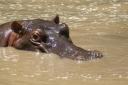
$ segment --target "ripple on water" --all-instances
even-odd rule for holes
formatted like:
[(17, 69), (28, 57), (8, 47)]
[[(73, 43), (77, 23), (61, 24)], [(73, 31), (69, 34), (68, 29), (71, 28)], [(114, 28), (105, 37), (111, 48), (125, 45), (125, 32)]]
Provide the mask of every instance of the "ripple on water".
[(0, 58), (4, 60), (5, 61), (11, 61), (16, 63), (17, 61), (18, 63), (19, 58), (18, 60), (19, 56), (19, 55), (15, 53), (14, 52), (12, 49), (13, 48), (2, 48), (1, 50), (0, 48), (0, 53), (1, 57)]
[(97, 80), (97, 81), (102, 79), (102, 75), (98, 75), (86, 74), (81, 74), (80, 77), (84, 80)]

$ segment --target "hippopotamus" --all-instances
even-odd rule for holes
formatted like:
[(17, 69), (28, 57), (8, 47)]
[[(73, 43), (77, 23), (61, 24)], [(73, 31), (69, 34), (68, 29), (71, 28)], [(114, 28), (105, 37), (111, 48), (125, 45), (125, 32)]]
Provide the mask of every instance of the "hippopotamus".
[(101, 52), (95, 50), (91, 51), (89, 50), (85, 50), (77, 46), (73, 43), (69, 34), (70, 34), (68, 25), (65, 23), (60, 23), (59, 15), (57, 15), (51, 20), (36, 19), (26, 20), (19, 20), (5, 23), (0, 25), (0, 47), (9, 47), (7, 46), (13, 47), (17, 49), (23, 50), (34, 51), (39, 51), (43, 53), (53, 53), (58, 55), (62, 58), (66, 57), (67, 58), (75, 60), (89, 60), (98, 58), (102, 58), (103, 56)]

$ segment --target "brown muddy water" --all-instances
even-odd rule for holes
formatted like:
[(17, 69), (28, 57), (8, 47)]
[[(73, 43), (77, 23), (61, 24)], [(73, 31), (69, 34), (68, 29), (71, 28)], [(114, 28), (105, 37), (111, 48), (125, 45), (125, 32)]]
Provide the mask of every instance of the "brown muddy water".
[(85, 49), (93, 49), (100, 50), (104, 54), (103, 58), (98, 60), (84, 61), (85, 62), (79, 61), (75, 61), (68, 59), (60, 59), (57, 55), (51, 54), (45, 54), (37, 52), (33, 52), (17, 50), (11, 47), (5, 48), (0, 48), (0, 85), (128, 85), (128, 0), (0, 0), (0, 23), (4, 23), (9, 21), (23, 19), (35, 19), (33, 18), (49, 19), (53, 18), (57, 14), (59, 14), (62, 22), (66, 22), (69, 26), (72, 39), (75, 44)]

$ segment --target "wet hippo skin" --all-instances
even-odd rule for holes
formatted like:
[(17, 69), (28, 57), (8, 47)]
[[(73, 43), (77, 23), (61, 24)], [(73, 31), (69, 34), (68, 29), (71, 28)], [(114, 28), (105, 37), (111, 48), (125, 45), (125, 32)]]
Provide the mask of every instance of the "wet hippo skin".
[(4, 24), (0, 25), (0, 46), (2, 47), (6, 47), (11, 46), (17, 49), (24, 50), (35, 51), (39, 50), (40, 52), (47, 53), (53, 53), (59, 55), (61, 58), (66, 57), (75, 60), (89, 60), (98, 58), (102, 58), (104, 56), (98, 51), (91, 51), (85, 50), (79, 47), (75, 46), (70, 37), (69, 33), (69, 29), (68, 25), (64, 23), (60, 23), (59, 17), (58, 15), (52, 20), (46, 20), (38, 19), (28, 20), (24, 20), (8, 22)]

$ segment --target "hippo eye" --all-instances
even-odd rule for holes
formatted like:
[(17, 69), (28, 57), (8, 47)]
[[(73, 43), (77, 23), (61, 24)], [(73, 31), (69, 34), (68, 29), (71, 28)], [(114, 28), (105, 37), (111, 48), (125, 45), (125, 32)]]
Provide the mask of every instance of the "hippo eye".
[(48, 37), (46, 33), (45, 32), (45, 31), (38, 29), (37, 30), (32, 32), (31, 37), (30, 41), (31, 40), (33, 42), (42, 42), (46, 43), (47, 41), (47, 37)]
[(35, 42), (40, 41), (40, 37), (39, 33), (35, 32), (36, 33), (33, 33), (31, 37), (33, 41), (37, 41)]
[(61, 24), (60, 25), (60, 30), (59, 34), (68, 38), (69, 38), (69, 30), (68, 26), (64, 23), (63, 23)]
[(61, 30), (59, 34), (68, 38), (69, 38), (69, 32), (66, 30)]

